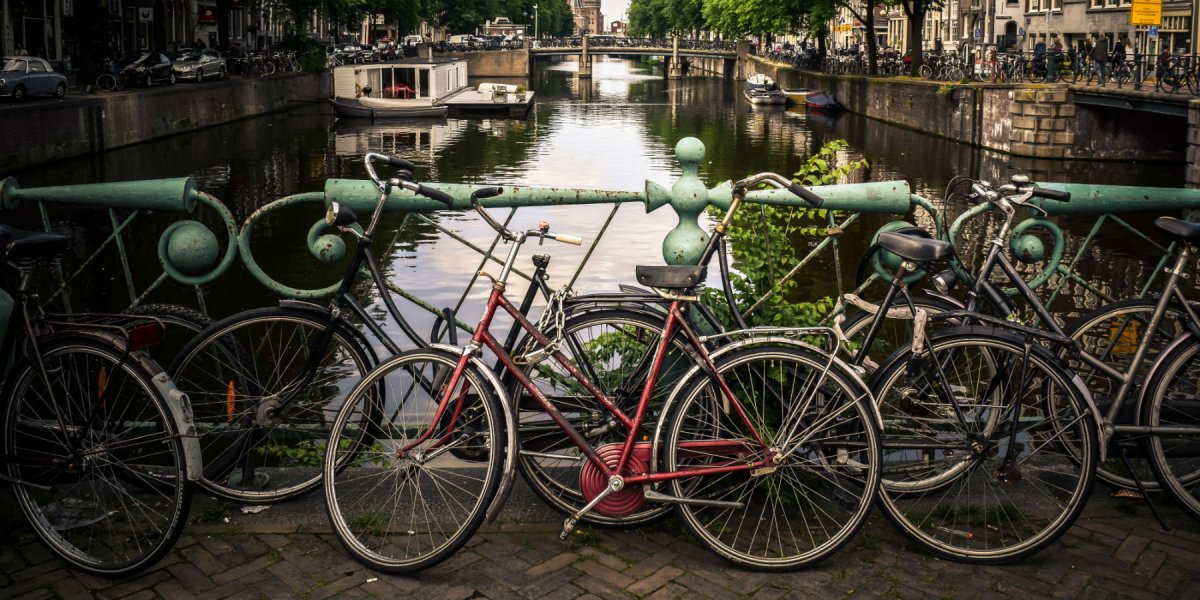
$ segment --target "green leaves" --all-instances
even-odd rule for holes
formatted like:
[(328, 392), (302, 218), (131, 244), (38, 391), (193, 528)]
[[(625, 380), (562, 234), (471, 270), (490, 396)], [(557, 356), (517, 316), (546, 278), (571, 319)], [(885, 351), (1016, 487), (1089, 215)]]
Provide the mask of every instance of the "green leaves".
[[(738, 305), (744, 310), (761, 300), (761, 304), (749, 318), (750, 324), (765, 325), (803, 326), (817, 324), (835, 305), (832, 297), (814, 299), (804, 294), (798, 281), (788, 275), (795, 266), (824, 235), (832, 216), (828, 210), (821, 209), (745, 204), (735, 216), (729, 231), (729, 239), (737, 272), (731, 273), (731, 282)], [(865, 160), (838, 160), (837, 153), (847, 147), (846, 141), (837, 140), (829, 143), (807, 159), (794, 177), (807, 186), (834, 184), (867, 165)], [(720, 290), (707, 289), (704, 302), (715, 310), (724, 322), (732, 322)]]

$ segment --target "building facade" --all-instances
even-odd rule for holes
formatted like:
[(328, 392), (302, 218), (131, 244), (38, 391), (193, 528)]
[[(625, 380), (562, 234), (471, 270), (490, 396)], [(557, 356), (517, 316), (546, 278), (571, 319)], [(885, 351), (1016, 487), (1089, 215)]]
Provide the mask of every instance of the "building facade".
[(585, 35), (601, 33), (605, 31), (604, 27), (603, 16), (600, 11), (600, 0), (571, 0), (571, 8), (574, 18), (574, 35)]

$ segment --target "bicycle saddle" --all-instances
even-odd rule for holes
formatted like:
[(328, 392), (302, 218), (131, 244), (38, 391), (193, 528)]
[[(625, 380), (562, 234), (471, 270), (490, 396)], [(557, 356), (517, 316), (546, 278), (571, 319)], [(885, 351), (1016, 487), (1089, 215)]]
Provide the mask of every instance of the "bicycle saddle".
[(69, 248), (71, 238), (61, 235), (49, 233), (22, 230), (6, 225), (0, 224), (0, 250), (3, 254), (0, 259), (4, 261), (31, 258), (47, 258), (60, 255)]
[(1155, 225), (1172, 236), (1178, 239), (1194, 245), (1200, 244), (1200, 223), (1194, 223), (1171, 217), (1161, 217), (1155, 221)]
[(636, 276), (639, 283), (650, 287), (664, 289), (687, 289), (702, 284), (706, 278), (707, 266), (683, 265), (667, 265), (665, 266), (635, 266)]
[(921, 262), (945, 260), (953, 256), (954, 250), (952, 245), (946, 241), (919, 237), (889, 232), (879, 234), (877, 243), (883, 248), (906, 259)]

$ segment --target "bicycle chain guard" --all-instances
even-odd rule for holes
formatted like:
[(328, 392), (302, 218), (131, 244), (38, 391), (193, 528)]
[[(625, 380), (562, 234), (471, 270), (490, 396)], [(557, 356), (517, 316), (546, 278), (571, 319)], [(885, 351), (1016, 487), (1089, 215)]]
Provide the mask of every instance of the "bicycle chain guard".
[[(644, 503), (642, 485), (628, 485), (622, 489), (609, 495), (593, 508), (596, 512), (609, 517), (622, 517), (636, 513)], [(580, 475), (580, 488), (586, 502), (590, 502), (609, 486), (607, 478), (591, 461), (584, 461)], [(644, 475), (648, 470), (647, 465), (650, 453), (650, 442), (636, 443), (625, 470), (620, 476)], [(621, 454), (623, 443), (613, 443), (602, 446), (596, 450), (599, 457), (611, 468), (615, 470)]]

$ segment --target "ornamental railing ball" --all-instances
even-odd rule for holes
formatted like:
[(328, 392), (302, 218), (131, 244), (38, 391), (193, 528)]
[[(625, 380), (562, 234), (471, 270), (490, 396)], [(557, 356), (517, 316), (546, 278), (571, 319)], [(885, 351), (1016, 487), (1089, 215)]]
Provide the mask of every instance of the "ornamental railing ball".
[(208, 272), (216, 262), (220, 252), (220, 245), (215, 235), (204, 225), (195, 221), (182, 221), (170, 231), (163, 234), (169, 236), (167, 244), (167, 257), (171, 265), (184, 274), (195, 276)]

